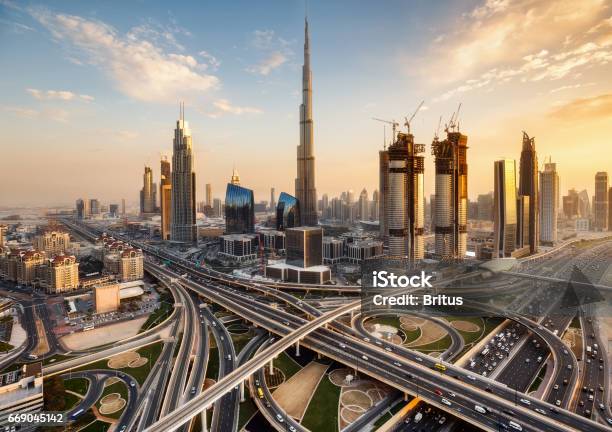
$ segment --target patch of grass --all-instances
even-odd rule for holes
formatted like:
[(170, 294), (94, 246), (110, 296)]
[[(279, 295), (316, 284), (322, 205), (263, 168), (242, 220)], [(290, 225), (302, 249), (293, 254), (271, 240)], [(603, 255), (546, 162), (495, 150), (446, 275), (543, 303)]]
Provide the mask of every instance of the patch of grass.
[(86, 427), (80, 430), (79, 432), (105, 432), (109, 429), (110, 425), (111, 424), (98, 420), (97, 420), (92, 423), (91, 423)]
[(323, 432), (334, 432), (338, 431), (338, 405), (341, 388), (330, 382), (327, 373), (319, 384), (306, 410), (302, 423), (304, 426), (312, 431)]
[(379, 428), (385, 423), (392, 418), (392, 414), (391, 414), (388, 412), (387, 411), (384, 415), (378, 418), (374, 425), (375, 431), (378, 427)]
[(127, 405), (128, 399), (128, 390), (126, 385), (123, 381), (119, 381), (105, 387), (102, 395), (96, 403), (97, 408), (99, 409), (101, 405), (100, 400), (105, 396), (112, 393), (119, 393), (124, 400), (126, 401), (126, 405), (122, 409), (110, 414), (106, 414), (105, 416), (110, 418), (117, 419), (120, 417), (124, 410)]
[(157, 325), (165, 320), (172, 312), (173, 307), (169, 304), (164, 302), (159, 304), (161, 305), (152, 313), (149, 316), (145, 322), (140, 328), (139, 333), (143, 332)]
[(399, 330), (404, 333), (406, 336), (406, 340), (405, 338), (404, 344), (408, 344), (418, 339), (421, 335), (421, 330), (418, 326), (415, 330), (410, 331), (402, 329)]
[(15, 347), (14, 346), (6, 342), (2, 341), (0, 341), (0, 352), (6, 352), (11, 350)]
[(240, 404), (239, 411), (238, 430), (241, 430), (247, 423), (250, 419), (258, 410), (257, 406), (255, 404), (252, 399), (248, 398), (247, 397), (246, 401)]
[(71, 409), (77, 405), (81, 400), (81, 399), (74, 395), (70, 393), (65, 392), (64, 394), (65, 406), (65, 411), (67, 411)]
[(218, 348), (210, 348), (209, 352), (209, 356), (207, 368), (206, 373), (206, 378), (217, 380), (219, 371), (219, 355)]
[(283, 352), (273, 362), (275, 367), (283, 371), (286, 380), (288, 379), (300, 370), (302, 368), (298, 364), (285, 353)]
[(535, 391), (538, 389), (546, 373), (547, 366), (545, 363), (544, 365), (540, 370), (540, 371), (534, 380), (529, 388), (528, 393)]
[(575, 316), (571, 322), (569, 327), (575, 328), (577, 329), (581, 329), (581, 325), (580, 320), (578, 316)]
[(77, 377), (79, 378), (72, 378), (64, 379), (64, 386), (66, 390), (70, 390), (85, 396), (88, 390), (89, 384), (89, 380), (83, 378)]
[(380, 316), (367, 320), (367, 323), (372, 324), (378, 324), (392, 326), (396, 328), (400, 328), (400, 324), (401, 324), (398, 316), (390, 315), (388, 316)]
[(436, 341), (432, 342), (428, 344), (417, 346), (412, 347), (412, 349), (425, 353), (434, 352), (442, 352), (449, 348), (452, 342), (452, 338), (448, 334), (440, 339)]

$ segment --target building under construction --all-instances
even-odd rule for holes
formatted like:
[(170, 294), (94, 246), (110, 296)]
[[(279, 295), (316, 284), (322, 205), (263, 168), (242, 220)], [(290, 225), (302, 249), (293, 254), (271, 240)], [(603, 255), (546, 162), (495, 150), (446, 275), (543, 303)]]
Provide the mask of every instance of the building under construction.
[(379, 200), (378, 204), (379, 208), (379, 227), (380, 237), (386, 246), (388, 244), (389, 232), (389, 228), (387, 223), (388, 219), (388, 213), (387, 209), (389, 197), (389, 153), (386, 148), (379, 151)]
[(446, 129), (447, 138), (441, 141), (436, 137), (432, 144), (432, 153), (435, 157), (435, 209), (431, 209), (435, 214), (434, 226), (435, 234), (435, 253), (441, 260), (459, 260), (465, 258), (467, 243), (467, 211), (468, 203), (467, 180), (467, 136), (460, 133), (451, 118), (451, 123)]
[(396, 141), (388, 148), (388, 198), (385, 203), (387, 216), (384, 229), (388, 229), (389, 254), (393, 256), (406, 257), (411, 260), (418, 260), (424, 258), (424, 156), (418, 156), (426, 150), (424, 144), (415, 144), (413, 134), (398, 132)]

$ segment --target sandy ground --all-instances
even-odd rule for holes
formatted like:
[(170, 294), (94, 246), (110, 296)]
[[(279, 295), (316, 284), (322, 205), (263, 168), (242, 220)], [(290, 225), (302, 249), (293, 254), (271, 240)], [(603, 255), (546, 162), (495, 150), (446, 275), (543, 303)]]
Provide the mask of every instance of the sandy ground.
[(479, 326), (471, 322), (465, 321), (459, 321), (455, 320), (450, 323), (452, 327), (460, 331), (469, 332), (478, 332), (482, 329)]
[(10, 341), (7, 342), (15, 347), (19, 347), (27, 338), (27, 334), (24, 328), (22, 327), (20, 322), (14, 318)]
[(313, 361), (296, 373), (288, 380), (283, 383), (273, 392), (273, 396), (276, 402), (292, 417), (300, 421), (304, 414), (312, 396), (325, 372), (329, 366)]
[(99, 410), (100, 414), (104, 415), (111, 414), (122, 409), (126, 405), (126, 401), (123, 399), (119, 393), (112, 393), (107, 395), (101, 399), (100, 403), (101, 403)]
[(108, 368), (118, 369), (125, 368), (132, 362), (139, 359), (140, 355), (134, 351), (127, 351), (129, 352), (122, 353), (112, 357), (108, 361)]
[(442, 338), (447, 335), (446, 330), (439, 325), (435, 323), (430, 321), (426, 321), (421, 327), (421, 334), (419, 338), (410, 343), (406, 344), (406, 346), (412, 347), (429, 344)]
[(341, 392), (339, 408), (339, 428), (343, 429), (351, 423), (358, 419), (362, 415), (370, 408), (384, 398), (389, 393), (389, 387), (383, 384), (367, 379), (361, 379), (356, 381), (349, 386), (343, 386)]
[(33, 352), (34, 355), (40, 356), (48, 352), (49, 352), (49, 346), (44, 325), (41, 319), (36, 318), (35, 322), (36, 326), (36, 330), (38, 338), (38, 343)]
[(60, 342), (69, 350), (82, 350), (110, 343), (136, 335), (148, 317), (141, 317), (135, 319), (101, 327), (89, 331), (81, 332), (77, 332), (61, 337)]

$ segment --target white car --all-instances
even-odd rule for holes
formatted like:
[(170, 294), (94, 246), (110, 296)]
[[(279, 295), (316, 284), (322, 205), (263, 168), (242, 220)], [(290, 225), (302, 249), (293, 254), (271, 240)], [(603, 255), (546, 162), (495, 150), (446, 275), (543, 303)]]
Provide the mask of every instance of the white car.
[(444, 398), (443, 399), (442, 397), (441, 402), (444, 404), (448, 406), (450, 406), (453, 404), (450, 401)]
[(526, 405), (531, 405), (531, 402), (529, 400), (522, 398), (521, 397), (520, 402)]

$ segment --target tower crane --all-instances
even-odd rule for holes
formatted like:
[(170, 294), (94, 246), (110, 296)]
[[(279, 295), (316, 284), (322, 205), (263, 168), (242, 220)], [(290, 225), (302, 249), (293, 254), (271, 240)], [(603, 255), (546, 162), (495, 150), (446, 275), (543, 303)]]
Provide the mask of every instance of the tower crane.
[(457, 109), (452, 115), (447, 125), (445, 125), (445, 132), (449, 133), (449, 130), (454, 131), (457, 126), (458, 129), (458, 119), (462, 103), (459, 103), (459, 105)]
[(404, 125), (405, 125), (407, 129), (407, 133), (409, 134), (411, 133), (410, 128), (410, 123), (414, 118), (423, 105), (424, 103), (424, 99), (418, 106), (410, 118), (404, 117), (405, 118), (405, 122)]
[(399, 123), (398, 123), (394, 120), (388, 121), (390, 120), (385, 120), (377, 118), (372, 117), (372, 119), (377, 121), (392, 125), (393, 136), (392, 141), (395, 141), (396, 137), (396, 133), (398, 126), (399, 128)]
[(434, 141), (438, 141), (439, 137), (439, 133), (441, 124), (442, 116), (440, 116), (439, 119), (438, 125), (436, 131), (434, 135)]

